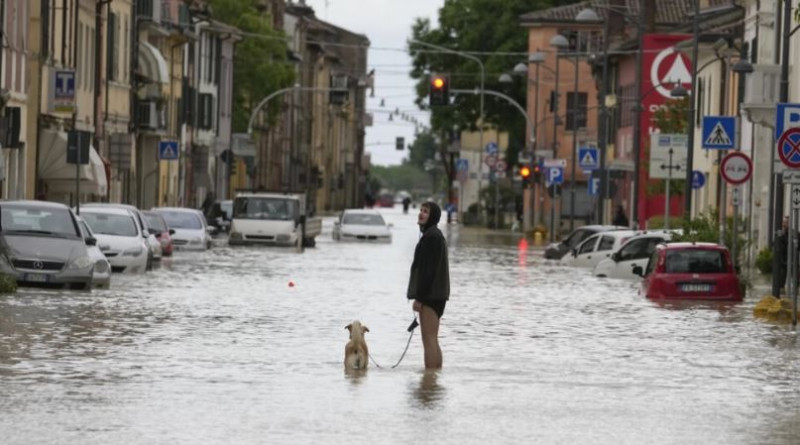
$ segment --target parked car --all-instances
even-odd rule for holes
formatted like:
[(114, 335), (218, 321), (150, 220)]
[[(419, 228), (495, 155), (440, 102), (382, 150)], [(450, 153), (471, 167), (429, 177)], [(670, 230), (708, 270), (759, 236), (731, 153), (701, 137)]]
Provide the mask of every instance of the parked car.
[(96, 244), (97, 240), (93, 238), (84, 238), (80, 230), (75, 214), (64, 204), (40, 201), (0, 201), (0, 272), (15, 277), (18, 284), (48, 287), (65, 287), (77, 289), (91, 289), (95, 262), (89, 255), (86, 247)]
[(562, 258), (562, 263), (577, 267), (592, 268), (601, 261), (607, 259), (624, 243), (629, 239), (640, 233), (640, 231), (626, 230), (617, 230), (597, 233), (589, 237), (581, 243), (569, 253)]
[(548, 245), (543, 256), (547, 259), (560, 259), (587, 238), (596, 233), (614, 230), (631, 230), (627, 227), (610, 225), (589, 225), (579, 227), (574, 230), (565, 238), (560, 242)]
[(77, 218), (82, 235), (85, 240), (94, 239), (95, 243), (91, 244), (87, 244), (87, 252), (89, 256), (95, 263), (92, 280), (92, 287), (97, 288), (106, 289), (110, 288), (111, 276), (112, 272), (110, 263), (106, 257), (96, 244), (96, 238), (90, 227), (82, 217), (77, 216)]
[(170, 207), (158, 207), (151, 210), (161, 215), (167, 223), (169, 228), (174, 230), (172, 237), (175, 248), (179, 250), (206, 250), (210, 248), (212, 243), (209, 227), (206, 224), (205, 218), (202, 212), (198, 210), (188, 208)]
[(616, 251), (608, 258), (601, 261), (593, 268), (593, 276), (626, 279), (640, 279), (641, 277), (633, 274), (633, 266), (645, 266), (648, 260), (654, 251), (657, 245), (668, 242), (672, 239), (673, 234), (680, 232), (679, 230), (662, 230), (660, 231), (649, 231), (643, 232), (639, 235), (630, 238)]
[(146, 219), (151, 232), (161, 244), (162, 255), (167, 257), (172, 256), (174, 248), (174, 244), (171, 237), (175, 232), (175, 230), (169, 228), (167, 223), (161, 214), (153, 211), (144, 211), (142, 212)]
[(129, 211), (134, 217), (140, 230), (144, 235), (145, 240), (148, 247), (148, 261), (147, 270), (151, 270), (154, 262), (160, 260), (163, 254), (159, 240), (155, 236), (150, 229), (144, 216), (141, 210), (135, 206), (127, 204), (113, 203), (87, 203), (81, 205), (81, 208), (88, 207), (102, 207), (121, 208)]
[(679, 243), (661, 244), (656, 247), (645, 268), (638, 266), (633, 267), (633, 273), (643, 277), (640, 287), (639, 293), (651, 299), (723, 300), (728, 301), (742, 301), (743, 292), (728, 249), (724, 246), (712, 243), (698, 243), (681, 242)]
[(391, 243), (392, 239), (392, 234), (390, 229), (391, 225), (386, 223), (382, 215), (377, 210), (367, 209), (362, 210), (352, 209), (348, 209), (343, 211), (338, 220), (334, 222), (334, 226), (332, 232), (333, 239), (339, 241), (356, 241), (379, 242)]
[(134, 215), (128, 209), (109, 206), (101, 207), (93, 207), (87, 206), (81, 208), (81, 217), (87, 222), (97, 239), (97, 245), (109, 261), (111, 265), (112, 272), (119, 273), (144, 273), (150, 266), (150, 252), (147, 242), (147, 234), (142, 231)]

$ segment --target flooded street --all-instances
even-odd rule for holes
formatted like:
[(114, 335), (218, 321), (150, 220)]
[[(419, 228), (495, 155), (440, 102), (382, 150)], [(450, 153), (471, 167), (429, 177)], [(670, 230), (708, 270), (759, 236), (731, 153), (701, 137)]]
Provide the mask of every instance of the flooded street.
[(114, 276), (111, 289), (87, 293), (22, 289), (17, 295), (0, 296), (0, 441), (4, 444), (242, 444), (431, 443), (464, 444), (508, 443), (699, 444), (799, 444), (800, 356), (796, 331), (754, 320), (751, 309), (760, 296), (750, 294), (742, 304), (659, 305), (638, 296), (633, 282), (593, 278), (589, 272), (542, 260), (542, 250), (520, 245), (513, 235), (488, 236), (477, 230), (441, 227), (449, 239), (452, 292), (440, 329), (445, 368), (437, 373), (424, 373), (419, 332), (415, 332), (406, 357), (396, 369), (371, 367), (364, 375), (345, 375), (342, 364), (347, 324), (358, 318), (371, 329), (366, 338), (374, 359), (385, 368), (395, 363), (406, 345), (412, 310), (404, 295), (418, 232), (415, 209), (405, 216), (398, 208), (384, 211), (394, 228), (392, 245), (344, 244), (331, 240), (329, 217), (316, 247), (299, 254), (287, 249), (231, 248), (222, 242), (204, 254), (179, 253), (145, 276)]

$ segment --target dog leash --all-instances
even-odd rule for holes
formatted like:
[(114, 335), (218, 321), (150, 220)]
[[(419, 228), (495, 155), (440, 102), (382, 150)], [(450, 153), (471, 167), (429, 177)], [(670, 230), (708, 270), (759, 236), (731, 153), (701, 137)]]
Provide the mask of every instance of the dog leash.
[[(404, 350), (399, 359), (394, 365), (389, 368), (391, 369), (396, 368), (402, 361), (409, 347), (411, 340), (413, 336), (414, 330), (419, 324), (415, 316), (414, 319), (407, 329), (410, 334), (406, 345)], [(384, 368), (378, 364), (370, 353), (369, 357), (377, 368)]]

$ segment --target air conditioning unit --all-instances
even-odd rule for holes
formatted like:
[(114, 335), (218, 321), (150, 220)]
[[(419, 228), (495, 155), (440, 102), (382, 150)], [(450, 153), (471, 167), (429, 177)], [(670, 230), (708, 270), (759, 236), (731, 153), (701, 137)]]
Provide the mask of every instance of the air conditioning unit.
[(156, 130), (158, 127), (159, 119), (156, 101), (142, 101), (137, 103), (136, 122), (139, 128)]
[(744, 103), (750, 105), (774, 105), (779, 101), (780, 83), (780, 71), (781, 67), (778, 65), (758, 65), (753, 65), (754, 71), (746, 75), (746, 90)]

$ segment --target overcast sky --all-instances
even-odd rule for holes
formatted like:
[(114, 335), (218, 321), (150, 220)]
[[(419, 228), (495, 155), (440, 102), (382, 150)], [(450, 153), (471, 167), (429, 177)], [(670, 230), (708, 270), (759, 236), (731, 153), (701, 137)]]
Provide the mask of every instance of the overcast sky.
[[(437, 14), (445, 0), (306, 0), (306, 4), (314, 8), (317, 17), (348, 30), (366, 35), (372, 44), (368, 54), (368, 71), (375, 68), (375, 98), (368, 98), (367, 107), (373, 116), (373, 126), (367, 128), (365, 141), (368, 152), (374, 165), (397, 165), (408, 154), (408, 150), (400, 151), (395, 150), (395, 138), (401, 136), (405, 138), (406, 145), (414, 139), (414, 125), (395, 116), (392, 122), (388, 121), (389, 111), (397, 108), (428, 126), (429, 114), (419, 111), (414, 103), (414, 81), (407, 76), (411, 66), (411, 60), (404, 49), (411, 32), (411, 26), (416, 17), (428, 17), (434, 25), (438, 23)], [(385, 107), (380, 107), (381, 99), (385, 100)]]

